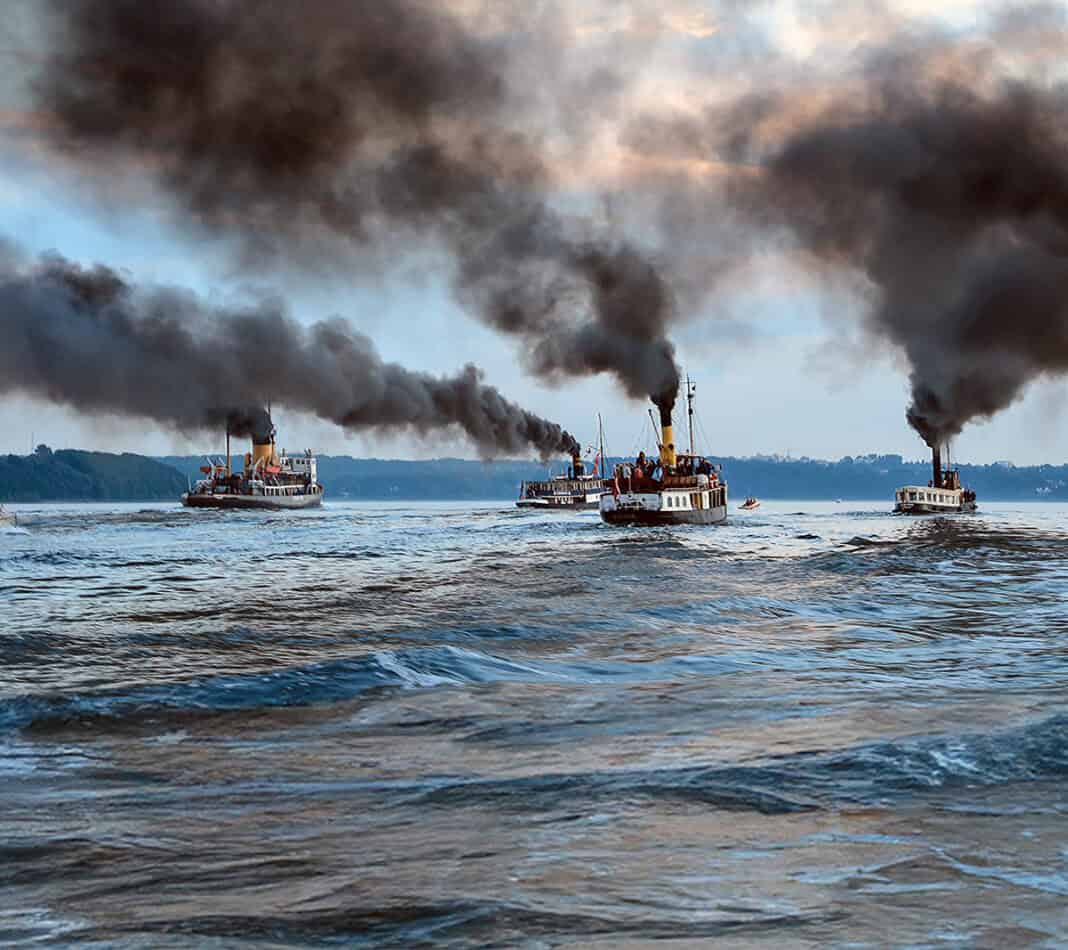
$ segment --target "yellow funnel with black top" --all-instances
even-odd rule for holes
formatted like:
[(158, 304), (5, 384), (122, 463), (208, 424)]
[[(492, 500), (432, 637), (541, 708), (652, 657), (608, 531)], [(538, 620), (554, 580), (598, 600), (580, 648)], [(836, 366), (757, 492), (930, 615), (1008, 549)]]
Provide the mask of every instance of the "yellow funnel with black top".
[(276, 466), (278, 462), (274, 441), (263, 444), (253, 441), (252, 446), (251, 461), (253, 469), (269, 466)]
[(265, 410), (258, 410), (253, 415), (251, 426), (251, 452), (246, 458), (246, 469), (253, 472), (260, 471), (264, 468), (278, 465), (278, 459), (275, 443), (275, 429), (269, 413)]
[(674, 468), (676, 464), (676, 453), (674, 441), (671, 411), (670, 407), (660, 406), (660, 413), (662, 434), (661, 434), (660, 457), (661, 467), (666, 471), (670, 468)]

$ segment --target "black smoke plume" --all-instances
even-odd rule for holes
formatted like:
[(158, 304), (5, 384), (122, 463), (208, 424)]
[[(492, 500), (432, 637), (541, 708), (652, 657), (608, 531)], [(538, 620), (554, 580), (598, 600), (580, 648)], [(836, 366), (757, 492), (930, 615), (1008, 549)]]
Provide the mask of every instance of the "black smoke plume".
[[(768, 232), (781, 227), (798, 239), (807, 259), (817, 271), (853, 270), (868, 279), (872, 304), (864, 317), (871, 332), (900, 346), (909, 361), (912, 396), (906, 418), (932, 447), (957, 434), (967, 422), (1005, 409), (1037, 376), (1068, 372), (1068, 95), (1063, 84), (1021, 76), (1019, 66), (1028, 60), (1026, 48), (1009, 51), (1014, 67), (999, 72), (997, 54), (1006, 52), (999, 36), (953, 38), (912, 32), (867, 55), (858, 73), (840, 77), (837, 88), (769, 91), (711, 112), (698, 137), (743, 167), (732, 183), (734, 201)], [(1048, 8), (1031, 7), (1007, 14), (997, 24), (1012, 27), (1014, 40), (1057, 42), (1053, 32), (1025, 30), (1029, 18), (1049, 16)], [(786, 129), (777, 137), (767, 129)]]
[(1068, 272), (1068, 152), (1063, 126), (1068, 102), (1062, 94), (1007, 83), (987, 95), (955, 84), (919, 85), (908, 83), (881, 90), (864, 114), (807, 128), (792, 137), (770, 164), (765, 184), (811, 251), (860, 267), (881, 291), (870, 318), (874, 327), (903, 348), (911, 365), (912, 402), (907, 419), (928, 443), (934, 446), (957, 434), (968, 420), (989, 415), (1009, 405), (1029, 382), (1045, 371), (1068, 371), (1068, 313), (1063, 290)]
[(226, 432), (232, 436), (249, 437), (256, 445), (266, 445), (272, 442), (276, 434), (276, 429), (269, 411), (262, 407), (249, 407), (241, 409), (232, 409), (227, 411), (225, 420)]
[[(242, 237), (247, 261), (313, 263), (332, 258), (346, 267), (396, 256), (429, 238), (450, 253), (457, 293), (489, 325), (524, 339), (529, 369), (549, 379), (603, 372), (615, 374), (628, 394), (664, 401), (678, 389), (678, 373), (665, 331), (674, 314), (673, 298), (655, 262), (632, 242), (552, 205), (556, 189), (543, 155), (546, 140), (569, 125), (554, 114), (549, 129), (540, 129), (537, 96), (517, 88), (510, 72), (517, 39), (532, 42), (519, 21), (501, 36), (476, 32), (431, 0), (321, 0), (307, 5), (281, 0), (54, 0), (52, 53), (35, 84), (40, 107), (53, 119), (54, 145), (74, 162), (135, 161), (159, 180), (196, 228)], [(556, 90), (556, 106), (595, 117), (618, 84), (603, 74), (573, 88)]]
[(339, 317), (305, 327), (292, 320), (281, 303), (269, 300), (243, 309), (210, 308), (190, 293), (174, 289), (139, 289), (108, 268), (82, 268), (56, 255), (26, 265), (9, 248), (0, 250), (0, 394), (21, 393), (86, 411), (147, 418), (183, 432), (227, 428), (235, 435), (269, 435), (270, 421), (261, 408), (267, 399), (353, 430), (404, 428), (422, 434), (454, 428), (463, 431), (485, 456), (534, 448), (540, 455), (571, 454), (578, 444), (568, 432), (506, 400), (496, 389), (483, 383), (479, 369), (470, 364), (458, 376), (439, 378), (382, 361), (370, 341)]

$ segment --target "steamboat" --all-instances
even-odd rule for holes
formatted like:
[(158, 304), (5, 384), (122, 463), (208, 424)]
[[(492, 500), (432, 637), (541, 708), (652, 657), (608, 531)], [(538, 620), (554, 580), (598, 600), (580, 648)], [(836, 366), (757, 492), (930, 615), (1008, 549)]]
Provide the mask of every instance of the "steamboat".
[(686, 392), (689, 428), (689, 452), (677, 453), (675, 448), (671, 406), (660, 405), (659, 461), (647, 460), (643, 451), (635, 462), (616, 465), (610, 491), (600, 497), (600, 513), (602, 520), (611, 525), (639, 525), (722, 524), (727, 519), (727, 484), (721, 480), (719, 468), (694, 451), (693, 431), (695, 384), (686, 378)]
[(976, 492), (961, 486), (959, 469), (942, 468), (940, 447), (933, 447), (932, 452), (932, 478), (926, 486), (906, 485), (896, 490), (894, 512), (901, 514), (971, 513), (977, 511)]
[(597, 510), (602, 493), (611, 490), (611, 481), (605, 478), (604, 467), (603, 429), (599, 420), (599, 451), (588, 473), (581, 457), (581, 448), (576, 445), (572, 451), (571, 464), (567, 472), (543, 481), (521, 481), (516, 507), (522, 509), (534, 509), (552, 511)]
[(323, 487), (317, 480), (317, 460), (309, 450), (299, 457), (276, 451), (275, 429), (268, 413), (264, 413), (265, 419), (252, 434), (251, 452), (244, 454), (244, 471), (235, 473), (231, 467), (230, 434), (227, 430), (225, 462), (210, 458), (201, 471), (205, 477), (198, 480), (192, 488), (180, 497), (185, 507), (233, 510), (255, 509), (288, 510), (314, 507), (321, 504), (324, 492)]

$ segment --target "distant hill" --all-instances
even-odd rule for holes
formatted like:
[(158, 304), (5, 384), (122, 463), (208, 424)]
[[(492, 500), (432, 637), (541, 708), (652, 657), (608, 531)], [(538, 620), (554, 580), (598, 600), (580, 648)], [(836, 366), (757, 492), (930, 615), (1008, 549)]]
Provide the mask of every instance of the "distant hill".
[[(546, 478), (548, 466), (533, 461), (499, 460), (489, 463), (449, 458), (424, 461), (357, 459), (346, 456), (319, 456), (319, 469), (327, 499), (406, 500), (502, 500), (516, 498), (520, 480)], [(829, 461), (806, 459), (716, 457), (722, 465), (733, 497), (741, 499), (750, 493), (762, 498), (849, 500), (891, 499), (896, 488), (904, 484), (926, 484), (931, 475), (928, 461), (906, 461), (896, 455), (869, 456)], [(984, 466), (962, 465), (963, 482), (976, 489), (981, 500), (1068, 500), (1068, 465), (1019, 467), (998, 463)], [(192, 479), (198, 478), (202, 456), (159, 458)], [(563, 472), (566, 461), (555, 461), (553, 472)]]
[(177, 499), (187, 486), (186, 476), (172, 467), (150, 458), (132, 454), (114, 454), (73, 450), (53, 451), (43, 444), (30, 456), (0, 455), (0, 501), (17, 502), (58, 501), (108, 501)]

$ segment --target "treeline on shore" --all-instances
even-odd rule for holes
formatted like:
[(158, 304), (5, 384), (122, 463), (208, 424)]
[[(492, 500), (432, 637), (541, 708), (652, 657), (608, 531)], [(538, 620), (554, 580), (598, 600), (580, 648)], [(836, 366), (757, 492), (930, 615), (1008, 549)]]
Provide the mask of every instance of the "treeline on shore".
[[(0, 455), (0, 501), (21, 502), (68, 500), (174, 500), (201, 474), (202, 456), (174, 456), (155, 459), (137, 455), (49, 449), (43, 445), (31, 456)], [(457, 459), (410, 461), (319, 456), (319, 472), (329, 500), (503, 500), (515, 498), (522, 479), (541, 479), (564, 471), (567, 463), (562, 460), (549, 465), (531, 461), (499, 460), (489, 463)], [(882, 455), (829, 461), (805, 459), (719, 457), (732, 496), (806, 500), (837, 499), (850, 500), (891, 499), (895, 489), (904, 484), (926, 484), (931, 476), (928, 461), (905, 461), (898, 455)], [(984, 500), (1068, 500), (1068, 465), (1015, 467), (999, 463), (991, 465), (961, 465), (962, 479)]]
[(187, 487), (186, 477), (174, 467), (150, 458), (133, 454), (116, 454), (75, 450), (53, 450), (41, 444), (31, 456), (0, 455), (0, 502), (153, 500), (175, 498)]
[[(517, 498), (521, 480), (541, 479), (566, 471), (567, 460), (556, 460), (550, 466), (533, 461), (497, 460), (491, 463), (448, 458), (423, 461), (361, 459), (344, 456), (318, 456), (319, 474), (328, 499), (405, 500), (500, 500)], [(892, 499), (894, 490), (905, 483), (926, 485), (932, 474), (929, 461), (906, 461), (897, 455), (844, 458), (835, 462), (804, 459), (718, 457), (732, 497), (740, 499), (750, 494), (769, 499), (828, 500)], [(962, 465), (962, 479), (988, 500), (1068, 500), (1068, 465), (1020, 467)], [(161, 459), (194, 479), (199, 476), (200, 457), (169, 457)], [(610, 472), (617, 459), (610, 459), (606, 468)], [(240, 466), (240, 459), (235, 456), (232, 464)]]

